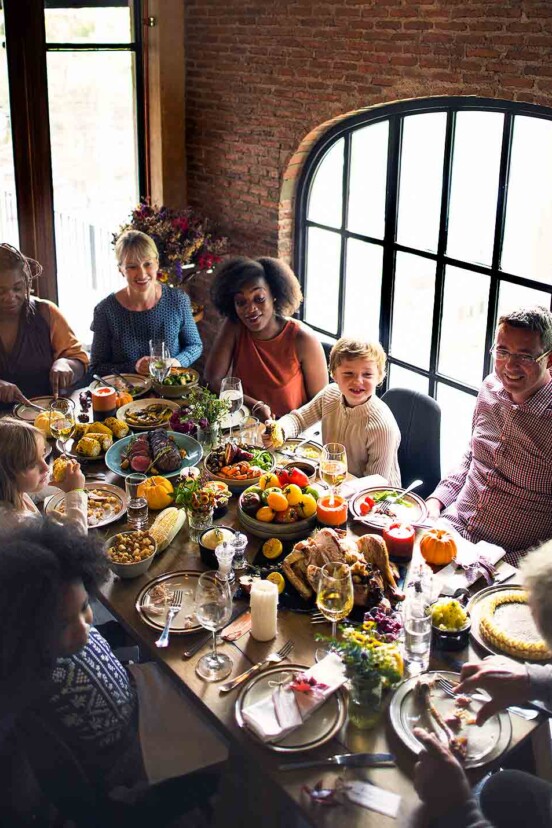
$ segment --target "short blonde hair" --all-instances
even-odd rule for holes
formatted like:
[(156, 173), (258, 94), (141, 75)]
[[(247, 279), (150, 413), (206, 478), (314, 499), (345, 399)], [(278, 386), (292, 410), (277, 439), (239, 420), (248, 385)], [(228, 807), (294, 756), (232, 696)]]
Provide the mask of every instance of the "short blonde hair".
[(127, 230), (120, 235), (115, 244), (115, 253), (118, 266), (121, 267), (123, 263), (129, 256), (133, 255), (142, 261), (151, 258), (159, 259), (159, 255), (157, 247), (152, 238), (143, 232), (134, 230)]
[(365, 342), (348, 338), (340, 338), (331, 349), (329, 360), (329, 368), (332, 375), (336, 368), (344, 361), (365, 358), (375, 361), (377, 367), (381, 375), (381, 382), (384, 378), (386, 373), (385, 369), (387, 357), (380, 343), (375, 341)]
[(16, 483), (16, 476), (30, 468), (38, 461), (39, 439), (45, 442), (43, 434), (40, 430), (29, 423), (6, 417), (0, 420), (0, 501), (3, 505), (21, 509), (22, 505), (22, 493), (18, 491)]
[(531, 609), (536, 623), (547, 644), (552, 648), (552, 603), (550, 599), (552, 592), (552, 539), (530, 552), (520, 564), (521, 577), (529, 595)]

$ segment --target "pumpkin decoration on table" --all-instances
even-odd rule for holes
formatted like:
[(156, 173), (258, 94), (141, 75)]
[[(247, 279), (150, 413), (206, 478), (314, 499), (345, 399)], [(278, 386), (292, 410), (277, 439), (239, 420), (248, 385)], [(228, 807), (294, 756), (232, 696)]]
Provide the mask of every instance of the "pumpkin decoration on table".
[(174, 488), (170, 480), (161, 476), (152, 476), (138, 486), (138, 496), (146, 498), (149, 509), (156, 510), (164, 509), (173, 503)]
[(45, 438), (50, 439), (52, 438), (50, 427), (51, 419), (59, 419), (63, 417), (62, 413), (54, 411), (53, 412), (45, 411), (38, 414), (34, 421), (34, 426), (42, 432)]
[(134, 398), (129, 392), (123, 391), (119, 391), (116, 397), (116, 407), (119, 408), (127, 404), (132, 402)]
[(435, 527), (425, 532), (420, 541), (420, 550), (426, 562), (431, 565), (438, 566), (443, 566), (448, 564), (456, 557), (457, 547), (456, 541), (452, 534), (445, 529)]

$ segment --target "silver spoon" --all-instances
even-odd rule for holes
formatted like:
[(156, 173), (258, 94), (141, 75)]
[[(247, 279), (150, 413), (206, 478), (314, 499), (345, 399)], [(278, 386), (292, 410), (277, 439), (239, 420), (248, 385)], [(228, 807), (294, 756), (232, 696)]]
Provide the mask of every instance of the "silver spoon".
[(118, 394), (120, 389), (119, 389), (115, 386), (99, 376), (100, 375), (94, 374), (93, 377), (96, 380), (102, 385), (104, 385), (110, 387), (116, 391)]

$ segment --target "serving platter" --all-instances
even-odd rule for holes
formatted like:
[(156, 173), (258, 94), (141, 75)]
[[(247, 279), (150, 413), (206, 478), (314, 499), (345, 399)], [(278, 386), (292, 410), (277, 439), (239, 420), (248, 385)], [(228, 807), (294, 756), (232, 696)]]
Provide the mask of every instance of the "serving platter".
[[(89, 528), (100, 528), (106, 526), (119, 520), (123, 517), (127, 510), (128, 498), (124, 490), (119, 487), (112, 484), (97, 482), (98, 483), (90, 482), (85, 484), (84, 488), (89, 492), (96, 491), (101, 493), (107, 497), (115, 498), (117, 502), (113, 507), (113, 511), (104, 518), (91, 522), (90, 509), (90, 500), (89, 507), (88, 524)], [(44, 510), (46, 514), (63, 514), (63, 512), (59, 512), (60, 506), (65, 500), (65, 492), (59, 491), (50, 498), (46, 504)]]
[[(444, 733), (416, 697), (415, 690), (419, 677), (415, 676), (402, 683), (392, 696), (389, 708), (389, 715), (392, 726), (400, 740), (416, 755), (422, 751), (422, 745), (413, 733), (414, 727), (421, 727), (435, 733), (445, 743)], [(480, 767), (496, 760), (508, 749), (512, 735), (512, 726), (508, 710), (496, 714), (489, 719), (482, 726), (466, 725), (460, 734), (468, 737), (468, 751), (464, 766), (468, 768)], [(437, 684), (432, 690), (432, 696), (436, 709), (445, 718), (451, 715), (455, 709), (455, 699), (447, 695)], [(433, 676), (445, 678), (453, 684), (457, 684), (460, 678), (458, 673), (445, 671), (424, 674), (424, 678)], [(482, 703), (473, 700), (468, 712), (474, 718)]]
[(277, 753), (293, 754), (313, 750), (321, 746), (334, 737), (344, 725), (347, 717), (347, 704), (345, 690), (341, 687), (334, 693), (299, 727), (282, 739), (275, 741), (262, 742), (247, 726), (243, 717), (243, 709), (271, 695), (276, 685), (292, 678), (295, 673), (307, 670), (308, 666), (297, 664), (290, 664), (283, 667), (278, 664), (265, 669), (242, 686), (235, 704), (235, 716), (237, 724), (256, 742)]
[[(505, 656), (521, 662), (532, 660), (528, 655), (523, 658), (518, 658), (510, 653), (506, 653), (485, 638), (480, 631), (480, 619), (488, 601), (500, 594), (506, 592), (526, 592), (522, 585), (502, 584), (504, 585), (493, 585), (485, 588), (472, 597), (467, 606), (471, 616), (471, 636), (487, 654)], [(497, 613), (505, 613), (510, 617), (506, 619), (515, 627), (516, 617), (520, 609), (522, 613), (524, 626), (529, 622), (531, 634), (534, 628), (535, 635), (541, 638), (531, 618), (529, 604), (520, 608), (519, 605), (499, 607)], [(540, 663), (547, 663), (540, 659), (534, 659)]]
[[(149, 398), (145, 398), (138, 401), (134, 401), (121, 406), (117, 411), (117, 418), (125, 423), (134, 430), (144, 431), (151, 430), (162, 427), (168, 427), (170, 417), (172, 412), (180, 410), (181, 406), (179, 402), (176, 402), (169, 399)], [(161, 406), (165, 409), (170, 409), (168, 416), (151, 424), (145, 424), (137, 423), (133, 420), (129, 421), (126, 416), (129, 414), (134, 414), (149, 407), (150, 406)]]
[[(69, 438), (63, 441), (61, 438), (56, 441), (56, 448), (59, 453), (63, 453), (68, 457), (76, 460), (81, 463), (104, 461), (107, 452), (102, 449), (98, 455), (94, 456), (89, 456), (81, 454), (75, 451), (75, 448), (78, 443), (80, 438)], [(116, 443), (116, 437), (112, 438)]]
[(366, 496), (373, 497), (384, 492), (391, 492), (393, 497), (405, 491), (400, 487), (384, 486), (366, 487), (354, 494), (349, 501), (349, 510), (352, 517), (370, 527), (376, 529), (382, 529), (396, 520), (406, 523), (421, 523), (427, 518), (427, 507), (423, 499), (413, 492), (406, 493), (405, 504), (392, 504), (391, 508), (397, 517), (389, 517), (385, 515), (361, 515), (360, 506)]
[[(163, 477), (171, 478), (179, 475), (183, 468), (196, 465), (201, 461), (203, 451), (201, 446), (195, 439), (190, 436), (171, 431), (170, 436), (174, 441), (179, 450), (184, 449), (187, 453), (186, 457), (182, 458), (182, 462), (178, 469), (171, 472), (162, 472)], [(119, 440), (112, 445), (105, 454), (104, 460), (106, 465), (110, 470), (119, 475), (125, 477), (133, 472), (132, 468), (123, 469), (121, 466), (122, 454), (131, 441), (135, 439), (135, 435), (130, 434), (126, 437)]]
[[(107, 375), (102, 378), (108, 383), (117, 387), (121, 386), (120, 391), (124, 390), (121, 377), (130, 384), (134, 386), (134, 392), (132, 395), (135, 399), (144, 395), (152, 388), (152, 379), (135, 373), (123, 373), (119, 376), (115, 375)], [(89, 390), (93, 390), (102, 384), (95, 379), (89, 386)]]
[(306, 459), (318, 463), (322, 454), (323, 446), (314, 440), (310, 440), (306, 443), (295, 453), (295, 447), (302, 443), (302, 438), (288, 438), (282, 447), (274, 450), (274, 454), (278, 465), (284, 465), (295, 459)]
[[(24, 403), (16, 403), (13, 408), (13, 416), (21, 420), (32, 423), (41, 412)], [(39, 396), (30, 398), (30, 401), (41, 407), (48, 411), (51, 403), (55, 398), (54, 396)]]
[(150, 627), (156, 630), (162, 631), (166, 621), (169, 601), (165, 607), (159, 607), (159, 612), (152, 609), (148, 597), (154, 587), (161, 584), (165, 586), (170, 593), (177, 589), (181, 589), (183, 593), (183, 602), (181, 608), (174, 618), (171, 624), (171, 634), (185, 634), (194, 633), (204, 629), (197, 620), (195, 614), (195, 595), (198, 579), (202, 572), (191, 570), (180, 570), (161, 575), (150, 581), (142, 588), (137, 597), (135, 607), (143, 622)]

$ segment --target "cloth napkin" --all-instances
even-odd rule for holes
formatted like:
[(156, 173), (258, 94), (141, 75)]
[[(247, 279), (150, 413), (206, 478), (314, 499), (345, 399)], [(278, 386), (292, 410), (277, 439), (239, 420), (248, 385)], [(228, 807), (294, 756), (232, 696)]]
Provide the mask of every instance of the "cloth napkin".
[(389, 486), (388, 480), (379, 474), (375, 474), (353, 479), (348, 479), (340, 486), (340, 493), (348, 500), (359, 492), (372, 487), (385, 487)]
[(309, 679), (314, 679), (317, 684), (305, 692), (291, 689), (290, 682), (273, 688), (272, 693), (261, 700), (243, 709), (242, 713), (244, 720), (250, 729), (264, 742), (280, 740), (297, 728), (345, 682), (346, 678), (343, 665), (338, 655), (330, 652), (325, 658), (301, 675)]
[[(438, 582), (441, 595), (453, 595), (457, 588), (467, 588), (469, 584), (464, 566), (474, 563), (482, 557), (495, 566), (506, 554), (504, 549), (496, 545), (481, 540), (475, 544), (463, 538), (447, 525), (447, 531), (452, 532), (457, 543), (457, 552), (456, 559), (437, 573), (434, 578)], [(506, 575), (506, 568), (513, 569), (505, 562), (500, 568), (500, 576)]]

